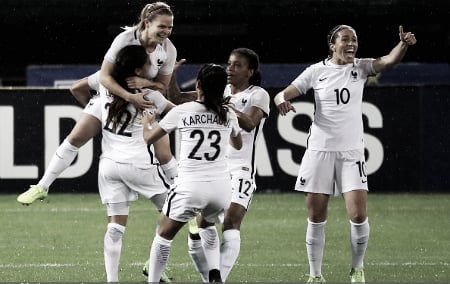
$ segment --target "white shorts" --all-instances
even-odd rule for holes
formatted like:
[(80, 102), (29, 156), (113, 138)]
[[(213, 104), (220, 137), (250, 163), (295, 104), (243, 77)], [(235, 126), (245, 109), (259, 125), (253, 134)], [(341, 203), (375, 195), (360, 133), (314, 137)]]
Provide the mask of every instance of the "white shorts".
[(295, 190), (299, 191), (308, 192), (339, 195), (339, 194), (359, 189), (368, 190), (365, 159), (363, 150), (355, 150), (338, 152), (316, 151), (307, 149), (304, 154), (300, 167), (299, 172), (295, 186)]
[(87, 105), (84, 107), (83, 112), (84, 113), (91, 115), (95, 117), (99, 120), (101, 121), (101, 117), (102, 111), (101, 104), (100, 95), (93, 95)]
[(256, 186), (255, 182), (252, 178), (250, 172), (242, 170), (236, 170), (231, 172), (232, 180), (231, 179), (232, 187), (232, 193), (231, 202), (239, 204), (245, 208), (245, 210), (248, 210), (252, 200), (254, 192), (256, 191)]
[(178, 183), (172, 186), (162, 212), (171, 219), (180, 222), (187, 222), (200, 213), (207, 222), (214, 223), (219, 223), (223, 221), (223, 213), (229, 206), (231, 198), (231, 182), (228, 180), (203, 181), (195, 182), (188, 182)]
[(112, 203), (117, 203), (135, 201), (138, 199), (138, 193), (148, 199), (156, 200), (160, 200), (160, 202), (154, 202), (158, 210), (161, 210), (165, 199), (163, 198), (156, 198), (155, 195), (167, 195), (167, 189), (163, 183), (159, 175), (158, 170), (156, 165), (148, 169), (137, 168), (132, 164), (125, 164), (117, 163), (107, 158), (101, 158), (99, 163), (98, 182), (100, 196), (103, 204)]

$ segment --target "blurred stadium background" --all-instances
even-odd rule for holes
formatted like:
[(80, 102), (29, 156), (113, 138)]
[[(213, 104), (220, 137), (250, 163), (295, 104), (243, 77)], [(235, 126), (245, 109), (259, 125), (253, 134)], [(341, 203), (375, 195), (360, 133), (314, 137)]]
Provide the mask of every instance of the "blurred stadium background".
[[(449, 1), (443, 0), (385, 0), (369, 1), (347, 0), (248, 0), (244, 1), (230, 0), (168, 0), (175, 14), (174, 29), (171, 38), (178, 50), (179, 58), (186, 58), (189, 63), (202, 63), (206, 61), (225, 62), (230, 50), (238, 46), (247, 46), (258, 52), (263, 63), (296, 63), (315, 62), (327, 55), (326, 35), (333, 26), (345, 23), (353, 26), (358, 33), (360, 42), (359, 57), (383, 55), (397, 40), (398, 25), (402, 23), (407, 31), (414, 31), (420, 43), (408, 52), (405, 61), (426, 62), (449, 62)], [(104, 54), (121, 26), (135, 23), (142, 8), (147, 3), (153, 1), (131, 0), (2, 0), (0, 13), (2, 29), (0, 76), (4, 85), (25, 84), (26, 65), (55, 64), (100, 64)]]

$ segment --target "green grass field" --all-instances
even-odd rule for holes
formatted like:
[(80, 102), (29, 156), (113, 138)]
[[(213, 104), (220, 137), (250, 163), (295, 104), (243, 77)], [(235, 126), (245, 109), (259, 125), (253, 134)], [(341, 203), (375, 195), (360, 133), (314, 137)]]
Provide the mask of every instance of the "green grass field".
[[(0, 195), (1, 230), (0, 235), (0, 282), (106, 282), (103, 260), (103, 238), (106, 227), (106, 214), (97, 194), (58, 194), (50, 192), (48, 199), (25, 207), (16, 202), (16, 195)], [(401, 282), (405, 283), (424, 282), (450, 282), (450, 194), (380, 194), (370, 193), (369, 197), (368, 210), (371, 229), (371, 236), (365, 262), (366, 282)], [(303, 195), (299, 193), (285, 194), (257, 194), (244, 222), (241, 235), (242, 241), (240, 258), (227, 281), (231, 282), (305, 282), (308, 269), (305, 247), (306, 212)], [(142, 199), (132, 204), (129, 221), (123, 242), (120, 277), (122, 282), (142, 283), (146, 281), (141, 272), (142, 266), (149, 254), (149, 249), (158, 215), (151, 203)], [(323, 269), (324, 276), (328, 282), (349, 282), (348, 274), (350, 267), (349, 225), (345, 212), (343, 200), (337, 197), (330, 200), (329, 217), (326, 229), (326, 244)], [(187, 253), (187, 226), (175, 237), (169, 262), (172, 276), (175, 282), (201, 282)]]

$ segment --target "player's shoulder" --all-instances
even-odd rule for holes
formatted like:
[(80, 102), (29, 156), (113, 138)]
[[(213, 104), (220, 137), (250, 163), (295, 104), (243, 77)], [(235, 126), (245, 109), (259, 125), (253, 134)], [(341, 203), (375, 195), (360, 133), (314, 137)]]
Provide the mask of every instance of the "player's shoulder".
[(265, 96), (269, 96), (269, 92), (268, 94), (267, 90), (260, 86), (251, 86), (249, 89), (249, 91), (255, 94), (263, 95)]
[(176, 48), (175, 46), (169, 38), (167, 38), (163, 41), (162, 45), (163, 47), (166, 51), (169, 50), (175, 50), (176, 52)]
[(330, 58), (325, 58), (325, 59), (311, 63), (306, 67), (308, 68), (319, 68), (329, 66), (329, 64)]
[(129, 39), (139, 38), (139, 31), (131, 27), (122, 27), (122, 31), (117, 34), (115, 38), (120, 40)]
[(306, 75), (313, 76), (318, 73), (321, 73), (326, 72), (327, 69), (330, 69), (330, 65), (328, 63), (329, 58), (328, 60), (328, 58), (321, 61), (316, 62), (309, 65), (302, 71), (302, 75), (304, 76)]
[(173, 108), (172, 109), (180, 112), (184, 112), (197, 111), (201, 109), (205, 108), (203, 103), (196, 101), (188, 101), (190, 102), (185, 102), (177, 105)]

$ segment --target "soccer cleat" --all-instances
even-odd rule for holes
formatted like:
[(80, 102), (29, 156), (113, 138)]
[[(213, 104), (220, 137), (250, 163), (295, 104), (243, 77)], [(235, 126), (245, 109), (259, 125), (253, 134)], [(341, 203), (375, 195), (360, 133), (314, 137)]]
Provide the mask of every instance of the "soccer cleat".
[(351, 283), (365, 283), (365, 279), (364, 270), (363, 268), (352, 268), (350, 272), (350, 275)]
[(194, 218), (192, 219), (188, 222), (189, 229), (188, 227), (189, 230), (189, 233), (194, 235), (199, 234), (199, 230), (196, 220), (196, 218)]
[[(168, 271), (169, 270), (166, 265), (165, 269), (162, 274), (160, 280), (160, 282), (169, 283), (171, 282), (171, 278), (168, 276), (166, 271)], [(149, 264), (149, 260), (148, 259), (144, 265), (142, 272), (144, 276), (148, 277)]]
[(147, 277), (148, 277), (149, 264), (149, 260), (147, 260), (144, 265), (142, 271), (143, 275)]
[(25, 205), (29, 205), (38, 199), (42, 200), (46, 198), (48, 194), (48, 193), (42, 186), (38, 185), (31, 185), (29, 189), (17, 197), (17, 201)]
[(326, 282), (322, 275), (320, 276), (309, 276), (309, 278), (306, 283), (326, 283)]
[(209, 271), (209, 282), (222, 283), (221, 275), (219, 270), (217, 269), (213, 269)]

